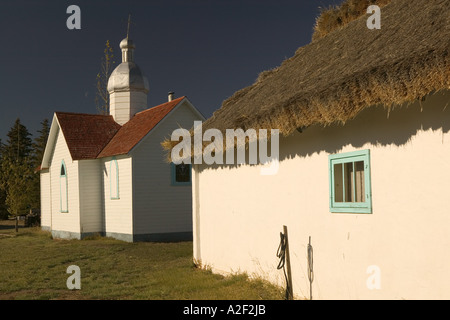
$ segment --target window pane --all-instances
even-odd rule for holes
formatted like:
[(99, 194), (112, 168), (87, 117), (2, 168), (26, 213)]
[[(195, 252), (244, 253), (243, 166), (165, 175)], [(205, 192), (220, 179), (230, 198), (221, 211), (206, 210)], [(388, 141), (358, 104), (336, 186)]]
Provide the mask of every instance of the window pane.
[(61, 170), (60, 174), (61, 176), (65, 176), (65, 170), (64, 165), (61, 165)]
[(342, 164), (335, 164), (334, 167), (334, 201), (337, 202), (343, 202), (343, 179), (342, 168)]
[(346, 203), (344, 202), (353, 203), (362, 203), (366, 202), (365, 195), (365, 176), (364, 161), (359, 161), (355, 162), (350, 162), (334, 164), (333, 166), (334, 184), (334, 202)]
[(358, 161), (360, 162), (355, 162), (355, 172), (356, 202), (365, 202), (365, 182), (364, 165), (364, 161)]
[(349, 163), (345, 163), (344, 166), (344, 178), (345, 198), (345, 202), (353, 202), (354, 197), (353, 174), (353, 163), (351, 162)]
[(110, 189), (111, 195), (110, 195), (112, 199), (117, 199), (119, 195), (118, 192), (118, 166), (117, 161), (113, 160), (110, 167), (111, 168), (110, 177)]
[(185, 164), (179, 164), (181, 165), (176, 165), (175, 169), (176, 177), (176, 182), (190, 182), (190, 166)]
[(67, 212), (68, 210), (67, 188), (67, 179), (65, 176), (61, 176), (63, 177), (60, 177), (60, 194), (61, 208), (61, 212)]

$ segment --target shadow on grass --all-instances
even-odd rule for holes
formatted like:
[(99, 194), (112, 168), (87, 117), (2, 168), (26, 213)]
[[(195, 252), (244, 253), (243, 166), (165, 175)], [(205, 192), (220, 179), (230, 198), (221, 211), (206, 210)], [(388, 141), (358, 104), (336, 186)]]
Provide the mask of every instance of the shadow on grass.
[[(15, 229), (15, 220), (0, 220), (0, 231), (4, 230), (8, 230)], [(25, 228), (24, 223), (23, 221), (19, 221), (18, 225), (18, 229), (22, 229)]]

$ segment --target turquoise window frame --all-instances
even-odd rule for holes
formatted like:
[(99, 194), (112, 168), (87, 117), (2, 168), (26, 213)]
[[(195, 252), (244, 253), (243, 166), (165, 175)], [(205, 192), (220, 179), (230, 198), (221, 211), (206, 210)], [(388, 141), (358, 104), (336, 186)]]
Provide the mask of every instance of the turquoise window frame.
[[(115, 156), (113, 157), (112, 158), (110, 164), (110, 171), (109, 169), (110, 175), (110, 199), (113, 200), (118, 200), (120, 199), (120, 195), (119, 190), (120, 192), (119, 185), (119, 169), (117, 160)], [(112, 182), (111, 184), (112, 179), (115, 179), (116, 181), (116, 197), (113, 197), (112, 186)], [(115, 177), (112, 177), (112, 166), (114, 165), (116, 170), (115, 173)]]
[[(63, 159), (61, 162), (61, 165), (59, 169), (60, 171), (60, 213), (67, 213), (69, 212), (68, 199), (68, 183), (67, 168)], [(66, 206), (67, 210), (63, 210), (63, 201), (61, 183), (61, 179), (64, 178), (66, 184), (65, 188), (66, 196), (65, 194)], [(64, 168), (64, 175), (61, 174), (61, 168)]]
[(171, 185), (174, 186), (191, 186), (192, 184), (192, 165), (190, 164), (185, 164), (189, 166), (190, 177), (190, 181), (188, 182), (177, 182), (176, 179), (176, 166), (173, 162), (169, 165), (171, 166), (170, 171), (171, 169)]
[[(329, 174), (330, 196), (330, 212), (335, 213), (372, 213), (372, 201), (371, 178), (370, 150), (362, 150), (358, 151), (329, 155)], [(335, 202), (335, 196), (334, 165), (339, 164), (361, 162), (359, 161), (364, 161), (364, 196), (365, 202)], [(343, 188), (343, 199), (345, 199), (345, 188)], [(353, 170), (353, 179), (355, 179), (355, 175)]]

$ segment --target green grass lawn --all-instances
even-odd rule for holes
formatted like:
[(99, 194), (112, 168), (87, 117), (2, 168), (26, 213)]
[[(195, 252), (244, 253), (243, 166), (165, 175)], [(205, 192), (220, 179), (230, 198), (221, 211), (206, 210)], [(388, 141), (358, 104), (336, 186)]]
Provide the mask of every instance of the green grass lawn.
[[(50, 233), (42, 231), (38, 228), (20, 228), (16, 235), (14, 229), (3, 226), (0, 230), (0, 299), (85, 299), (182, 300), (186, 299), (193, 300), (215, 299), (232, 300), (272, 300), (283, 299), (282, 289), (273, 286), (262, 280), (250, 280), (243, 274), (225, 277), (196, 268), (192, 261), (192, 242), (170, 243), (128, 243), (106, 238), (97, 238), (82, 240), (52, 240)], [(70, 265), (77, 265), (81, 271), (81, 290), (69, 290), (66, 285), (66, 280), (72, 275), (65, 272)]]

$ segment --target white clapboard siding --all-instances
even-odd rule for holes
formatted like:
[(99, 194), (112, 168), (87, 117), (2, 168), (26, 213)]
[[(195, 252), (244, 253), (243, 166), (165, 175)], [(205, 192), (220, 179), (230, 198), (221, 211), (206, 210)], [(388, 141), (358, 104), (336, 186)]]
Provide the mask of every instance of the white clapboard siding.
[(131, 117), (135, 114), (146, 109), (147, 105), (147, 95), (143, 92), (115, 92), (110, 95), (110, 108), (111, 110), (110, 114), (113, 115), (115, 121), (119, 123), (119, 124), (123, 124), (130, 120)]
[(166, 160), (166, 155), (160, 144), (163, 140), (171, 135), (174, 130), (181, 127), (189, 130), (194, 124), (194, 120), (200, 120), (187, 104), (186, 102), (175, 109), (147, 136), (139, 144), (132, 152), (133, 162), (133, 172), (134, 190), (133, 195), (134, 217), (134, 234), (148, 234), (192, 232), (192, 192), (190, 186), (171, 186), (171, 166)]
[(41, 193), (40, 191), (41, 213), (41, 226), (43, 229), (50, 230), (51, 228), (51, 194), (50, 177), (50, 173), (48, 169), (43, 169), (40, 173), (40, 187)]
[(103, 188), (102, 184), (101, 159), (96, 159), (94, 160), (85, 160), (79, 161), (79, 172), (80, 194), (81, 227), (81, 233), (89, 233), (102, 232), (103, 221), (102, 202), (102, 192)]
[(109, 157), (101, 159), (101, 169), (103, 181), (104, 220), (105, 231), (108, 233), (131, 234), (133, 230), (132, 225), (132, 179), (131, 181), (132, 162), (130, 156), (117, 156), (116, 159), (118, 165), (119, 197), (118, 199), (112, 199), (110, 191), (110, 172), (112, 157)]
[[(51, 207), (52, 211), (51, 218), (52, 218), (51, 225), (53, 231), (63, 231), (75, 233), (80, 233), (80, 220), (78, 171), (78, 161), (73, 161), (61, 130), (58, 131), (55, 147), (50, 162), (51, 192)], [(66, 167), (67, 180), (68, 212), (65, 213), (61, 212), (60, 179), (60, 174), (61, 166), (63, 159)]]

